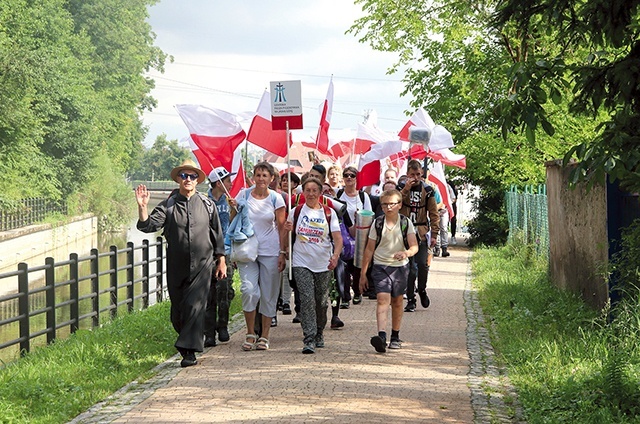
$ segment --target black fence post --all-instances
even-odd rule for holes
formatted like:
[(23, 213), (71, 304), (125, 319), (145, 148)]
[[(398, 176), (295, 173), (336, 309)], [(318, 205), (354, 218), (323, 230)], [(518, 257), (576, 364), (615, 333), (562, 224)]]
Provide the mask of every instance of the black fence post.
[(56, 339), (56, 317), (55, 284), (55, 262), (53, 257), (45, 257), (45, 263), (46, 267), (45, 274), (45, 283), (47, 288), (46, 293), (46, 298), (47, 314), (46, 312), (47, 340), (48, 345)]
[(142, 298), (143, 303), (142, 308), (145, 309), (149, 307), (149, 268), (150, 270), (149, 261), (149, 243), (148, 239), (143, 239), (142, 254), (142, 291), (144, 294)]
[(164, 298), (164, 283), (163, 285), (164, 277), (164, 254), (163, 237), (157, 237), (156, 240), (157, 244), (156, 249), (156, 268), (157, 272), (156, 283), (156, 298), (158, 303), (162, 302)]
[(97, 248), (93, 248), (90, 252), (91, 257), (91, 261), (90, 265), (91, 269), (91, 285), (93, 298), (92, 299), (93, 316), (92, 319), (92, 327), (98, 327), (100, 322), (99, 318), (100, 310), (99, 294), (100, 290), (99, 283), (99, 252)]
[(134, 310), (134, 261), (134, 246), (133, 242), (127, 242), (127, 267), (126, 271), (127, 275), (127, 291), (128, 311), (131, 312)]
[(118, 300), (118, 250), (117, 246), (113, 245), (110, 248), (110, 257), (109, 255), (110, 263), (110, 312), (111, 318), (117, 318)]
[(79, 275), (78, 270), (78, 253), (70, 253), (70, 260), (69, 270), (70, 278), (70, 317), (71, 323), (70, 332), (75, 333), (79, 328), (79, 287), (78, 279)]
[(18, 305), (20, 319), (19, 324), (20, 336), (21, 340), (20, 345), (20, 354), (23, 356), (30, 351), (30, 334), (29, 311), (29, 287), (28, 264), (22, 262), (18, 264), (18, 269), (20, 273), (18, 276), (18, 287), (20, 295)]

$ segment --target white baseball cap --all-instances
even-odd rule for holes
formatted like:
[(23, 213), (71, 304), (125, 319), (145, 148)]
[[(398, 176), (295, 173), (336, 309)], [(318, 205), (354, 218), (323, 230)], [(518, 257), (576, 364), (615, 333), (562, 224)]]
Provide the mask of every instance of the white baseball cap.
[(238, 174), (236, 173), (230, 173), (223, 167), (218, 167), (211, 171), (211, 172), (208, 176), (210, 182), (213, 183), (217, 181), (221, 181), (228, 176), (232, 176)]

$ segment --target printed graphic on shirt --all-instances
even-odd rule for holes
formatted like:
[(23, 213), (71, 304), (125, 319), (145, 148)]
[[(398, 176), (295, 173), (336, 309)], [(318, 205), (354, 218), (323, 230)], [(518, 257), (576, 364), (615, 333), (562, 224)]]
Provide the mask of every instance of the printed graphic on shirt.
[(420, 207), (422, 191), (421, 189), (417, 190), (411, 189), (410, 194), (410, 212), (408, 217), (413, 224), (417, 221), (418, 211)]
[(321, 218), (310, 218), (306, 216), (301, 216), (298, 222), (297, 235), (297, 242), (312, 243), (321, 243), (325, 234), (328, 234), (328, 224), (324, 216)]

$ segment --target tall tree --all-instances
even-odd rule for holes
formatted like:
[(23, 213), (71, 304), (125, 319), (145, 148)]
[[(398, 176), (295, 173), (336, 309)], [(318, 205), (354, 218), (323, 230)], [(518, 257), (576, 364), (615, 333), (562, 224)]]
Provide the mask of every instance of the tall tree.
[[(609, 114), (608, 119), (599, 126), (596, 136), (587, 138), (569, 150), (565, 160), (575, 155), (579, 162), (572, 175), (572, 181), (586, 180), (590, 184), (596, 181), (603, 182), (606, 174), (621, 180), (623, 184), (633, 190), (640, 190), (640, 90), (640, 34), (638, 0), (570, 0), (559, 2), (543, 0), (508, 0), (499, 2), (494, 26), (499, 29), (513, 27), (523, 31), (532, 28), (551, 34), (552, 42), (563, 47), (560, 52), (548, 52), (538, 60), (547, 67), (568, 62), (566, 57), (577, 51), (583, 51), (579, 60), (550, 72), (540, 72), (536, 78), (523, 78), (517, 89), (540, 92), (542, 98), (547, 91), (553, 96), (553, 88), (570, 79), (575, 82), (575, 97), (571, 103), (571, 112), (594, 117), (603, 112)], [(504, 115), (509, 117), (507, 128), (523, 124), (530, 129), (536, 121), (508, 104)], [(533, 109), (542, 101), (538, 97), (531, 102)]]
[[(404, 72), (405, 94), (411, 94), (413, 107), (425, 107), (436, 121), (451, 130), (457, 145), (456, 151), (467, 154), (467, 169), (460, 177), (481, 187), (481, 195), (492, 200), (479, 202), (479, 219), (489, 219), (483, 227), (504, 226), (503, 220), (495, 218), (501, 213), (503, 191), (512, 184), (541, 183), (545, 176), (544, 161), (561, 157), (569, 147), (576, 144), (594, 126), (585, 119), (576, 119), (562, 112), (563, 94), (570, 94), (570, 87), (557, 83), (550, 102), (542, 98), (540, 91), (514, 91), (514, 80), (535, 75), (525, 64), (534, 63), (541, 51), (557, 51), (562, 47), (553, 44), (553, 39), (541, 33), (525, 32), (513, 26), (495, 27), (491, 23), (497, 1), (466, 2), (391, 0), (355, 0), (362, 5), (365, 16), (355, 22), (349, 31), (360, 36), (360, 42), (368, 43), (375, 49), (398, 52), (398, 61), (389, 72)], [(519, 107), (535, 119), (530, 121), (540, 135), (524, 126), (505, 125), (505, 103)], [(531, 98), (537, 99), (535, 113), (530, 113)], [(552, 120), (564, 131), (554, 131)]]
[(169, 180), (170, 173), (173, 168), (187, 159), (191, 157), (191, 152), (188, 148), (181, 147), (176, 139), (168, 140), (166, 134), (160, 134), (156, 139), (152, 147), (144, 151), (140, 157), (135, 169), (130, 178), (136, 180)]

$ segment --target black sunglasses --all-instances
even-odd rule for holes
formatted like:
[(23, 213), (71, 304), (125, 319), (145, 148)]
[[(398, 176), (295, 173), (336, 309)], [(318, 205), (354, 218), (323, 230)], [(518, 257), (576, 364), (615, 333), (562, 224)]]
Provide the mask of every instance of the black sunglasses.
[(196, 174), (180, 173), (179, 176), (184, 180), (191, 179), (189, 180), (194, 181), (198, 179), (198, 175)]
[(352, 178), (356, 178), (356, 175), (354, 174), (343, 174), (343, 178), (347, 178), (351, 179)]

